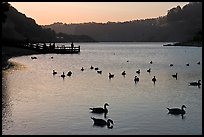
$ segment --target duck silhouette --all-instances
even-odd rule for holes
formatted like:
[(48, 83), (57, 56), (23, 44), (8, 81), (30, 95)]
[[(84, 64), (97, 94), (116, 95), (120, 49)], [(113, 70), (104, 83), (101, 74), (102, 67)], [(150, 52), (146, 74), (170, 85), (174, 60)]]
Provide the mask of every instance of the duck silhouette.
[(140, 69), (135, 72), (138, 74), (140, 74)]
[(110, 79), (114, 77), (114, 74), (109, 73), (109, 79)]
[(81, 71), (84, 71), (84, 68), (82, 66)]
[(71, 76), (72, 74), (72, 72), (70, 70), (67, 74), (67, 76)]
[(93, 120), (94, 124), (92, 125), (97, 126), (98, 126), (102, 127), (107, 126), (107, 127), (112, 129), (114, 124), (113, 120), (109, 119), (106, 121), (103, 119), (99, 119), (92, 117), (90, 118)]
[(174, 65), (172, 64), (168, 65), (171, 67)]
[(61, 76), (63, 79), (65, 76), (64, 71), (63, 74)]
[(169, 114), (175, 114), (176, 115), (181, 114), (185, 114), (186, 113), (184, 109), (185, 108), (187, 107), (184, 105), (182, 105), (181, 109), (179, 108), (166, 108), (169, 110)]
[(152, 80), (154, 83), (155, 85), (156, 80), (155, 75), (152, 79)]
[(171, 76), (174, 78), (176, 78), (177, 81), (177, 73)]
[(102, 70), (98, 70), (97, 73), (102, 74)]
[(53, 75), (57, 74), (57, 73), (54, 69), (53, 71)]
[(150, 73), (151, 72), (151, 68), (150, 68), (146, 71)]
[(95, 68), (91, 65), (90, 69), (94, 69)]
[(138, 82), (139, 82), (139, 77), (135, 76), (134, 79), (135, 83)]
[(110, 104), (106, 103), (104, 104), (104, 108), (100, 107), (96, 107), (90, 108), (88, 109), (92, 110), (92, 113), (108, 113), (107, 105), (108, 107), (109, 105)]
[(198, 80), (198, 82), (189, 82), (189, 86), (200, 86), (201, 84), (201, 80)]
[(124, 72), (123, 70), (122, 75), (125, 76), (126, 74), (125, 70)]

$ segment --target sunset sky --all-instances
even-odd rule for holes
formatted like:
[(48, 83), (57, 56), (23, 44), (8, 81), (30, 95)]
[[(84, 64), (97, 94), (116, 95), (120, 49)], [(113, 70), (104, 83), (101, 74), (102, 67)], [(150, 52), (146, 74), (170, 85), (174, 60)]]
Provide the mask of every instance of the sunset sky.
[(90, 22), (105, 23), (109, 21), (114, 22), (121, 22), (133, 20), (142, 19), (153, 18), (166, 15), (168, 10), (179, 5), (181, 8), (190, 2), (8, 2), (20, 12), (24, 14), (28, 17), (35, 19), (36, 23), (40, 25), (47, 25), (51, 24), (55, 22), (60, 22), (69, 24), (70, 23), (79, 23)]

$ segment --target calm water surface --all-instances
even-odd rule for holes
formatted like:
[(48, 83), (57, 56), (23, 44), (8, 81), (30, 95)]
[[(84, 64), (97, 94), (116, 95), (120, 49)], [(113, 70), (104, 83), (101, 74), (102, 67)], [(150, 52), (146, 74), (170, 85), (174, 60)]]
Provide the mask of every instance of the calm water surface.
[[(127, 135), (131, 134), (138, 135), (145, 135), (172, 134), (181, 135), (185, 134), (198, 135), (202, 134), (202, 84), (200, 88), (187, 85), (192, 81), (202, 80), (202, 47), (163, 47), (163, 43), (75, 43), (81, 46), (81, 54), (46, 54), (34, 55), (38, 58), (32, 61), (31, 56), (23, 56), (10, 59), (10, 61), (17, 62), (19, 67), (4, 72), (4, 77), (2, 77), (3, 91), (2, 100), (2, 130), (3, 134), (60, 134), (64, 135), (68, 134), (114, 134)], [(93, 122), (90, 117), (106, 119), (111, 118), (114, 122), (113, 130), (106, 127), (99, 127), (93, 126)], [(108, 108), (109, 112), (106, 118), (102, 115), (98, 115), (90, 113), (89, 107), (103, 106), (104, 102), (108, 102), (110, 106)], [(180, 107), (184, 104), (187, 106), (186, 113), (183, 118), (179, 115), (177, 116), (168, 114), (167, 107)], [(73, 71), (73, 76), (62, 79), (60, 76), (64, 70), (66, 75), (69, 70)], [(91, 65), (102, 70), (102, 74), (99, 74), (94, 70), (89, 69)], [(136, 74), (141, 80), (135, 84), (133, 80)], [(108, 72), (114, 73), (115, 77), (111, 79), (108, 78)], [(178, 72), (178, 80), (170, 76)], [(157, 80), (155, 84), (150, 80), (156, 75)], [(51, 75), (54, 68), (58, 73), (56, 76)], [(140, 76), (134, 72), (139, 69), (141, 70)], [(120, 74), (125, 70), (127, 75), (124, 77)], [(145, 71), (149, 68), (153, 69), (151, 73)], [(172, 67), (168, 66), (171, 62), (175, 65)], [(81, 67), (86, 68), (82, 73)], [(196, 63), (200, 61), (200, 66)], [(191, 64), (186, 67), (186, 63)], [(148, 63), (152, 60), (152, 64)]]

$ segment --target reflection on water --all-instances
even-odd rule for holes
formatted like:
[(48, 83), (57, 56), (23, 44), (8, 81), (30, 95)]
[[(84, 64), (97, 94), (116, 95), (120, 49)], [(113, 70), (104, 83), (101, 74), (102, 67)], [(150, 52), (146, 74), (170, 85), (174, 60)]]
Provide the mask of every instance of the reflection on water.
[[(135, 135), (166, 134), (179, 134), (177, 135), (191, 134), (195, 135), (202, 134), (202, 84), (199, 88), (195, 86), (188, 86), (189, 82), (196, 81), (202, 78), (202, 50), (198, 47), (162, 47), (162, 43), (79, 43), (81, 46), (81, 54), (56, 54), (34, 55), (38, 58), (32, 61), (31, 56), (24, 56), (10, 59), (24, 65), (27, 69), (22, 69), (4, 72), (5, 76), (2, 79), (2, 126), (2, 130), (3, 134), (36, 134), (40, 135), (47, 134), (58, 134), (62, 135), (73, 134), (86, 134), (90, 135), (97, 134), (119, 134), (124, 135), (131, 134)], [(92, 117), (106, 120), (110, 119), (114, 120), (114, 126), (110, 131), (107, 128), (93, 127)], [(186, 113), (183, 117), (180, 115), (168, 115), (167, 106), (180, 106), (186, 104)], [(100, 106), (106, 102), (109, 102), (108, 112), (106, 116), (103, 114), (95, 114), (91, 113), (89, 108), (93, 106)], [(92, 66), (103, 72), (99, 75), (96, 69), (89, 69)], [(177, 80), (171, 76), (178, 72)], [(109, 73), (114, 74), (113, 78), (109, 79)], [(139, 79), (138, 83), (134, 81), (136, 75)], [(155, 85), (151, 79), (156, 76)], [(67, 76), (68, 71), (72, 71), (71, 76)], [(126, 73), (125, 77), (121, 74), (124, 70)], [(58, 74), (52, 75), (54, 69)], [(146, 71), (151, 67), (151, 73)], [(60, 77), (64, 71), (65, 77)], [(140, 69), (140, 74), (135, 72)], [(188, 61), (189, 66), (185, 66)], [(174, 63), (172, 67), (168, 65)], [(84, 71), (80, 71), (83, 66)], [(201, 65), (196, 63), (200, 61)]]

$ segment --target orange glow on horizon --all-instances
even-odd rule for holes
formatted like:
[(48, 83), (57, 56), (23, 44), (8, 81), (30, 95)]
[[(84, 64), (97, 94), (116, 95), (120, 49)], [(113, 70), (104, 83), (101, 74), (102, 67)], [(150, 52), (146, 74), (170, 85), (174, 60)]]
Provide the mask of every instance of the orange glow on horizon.
[(154, 18), (166, 15), (168, 10), (179, 5), (181, 8), (189, 2), (8, 2), (14, 7), (15, 7), (18, 11), (35, 20), (37, 24), (42, 25), (47, 25), (51, 24), (55, 22), (60, 22), (69, 24), (72, 23), (81, 23), (90, 22), (105, 23), (109, 21), (114, 22), (121, 22), (140, 19)]

